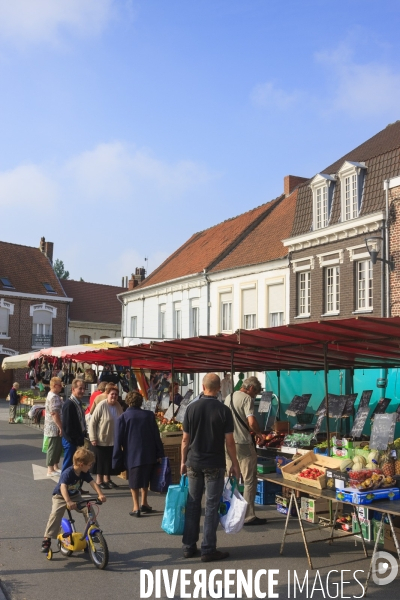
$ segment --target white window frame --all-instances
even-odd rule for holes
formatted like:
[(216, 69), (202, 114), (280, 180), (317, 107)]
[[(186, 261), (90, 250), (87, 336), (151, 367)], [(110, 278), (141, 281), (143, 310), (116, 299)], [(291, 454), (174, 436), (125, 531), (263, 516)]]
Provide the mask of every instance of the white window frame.
[[(220, 331), (226, 333), (231, 333), (233, 325), (233, 292), (232, 288), (227, 288), (229, 289), (219, 290), (219, 303)], [(229, 301), (227, 298), (228, 294), (230, 297)]]
[(329, 225), (334, 186), (335, 176), (320, 173), (314, 177), (310, 184), (313, 196), (313, 230), (323, 229)]
[(336, 265), (337, 266), (329, 266), (325, 268), (325, 275), (324, 279), (325, 291), (325, 314), (337, 315), (340, 311), (340, 267)]
[(181, 339), (182, 337), (182, 311), (181, 302), (175, 302), (174, 305), (174, 338), (177, 339)]
[[(247, 285), (242, 285), (240, 289), (241, 293), (242, 317), (242, 325), (243, 329), (247, 329), (249, 330), (257, 328), (257, 316), (258, 308), (257, 287), (256, 283), (252, 283)], [(256, 308), (255, 306), (256, 313), (251, 313), (245, 314), (244, 311), (243, 292), (247, 291), (245, 290), (250, 290), (254, 291), (255, 296)]]
[[(310, 317), (311, 313), (311, 270), (303, 270), (298, 273), (297, 278), (297, 305), (297, 318), (303, 318)], [(302, 295), (302, 288), (304, 292)]]
[(200, 314), (199, 301), (197, 298), (196, 300), (192, 300), (190, 310), (190, 336), (194, 337), (198, 337), (200, 335), (199, 328), (200, 322), (200, 318), (199, 320)]
[[(277, 279), (271, 279), (267, 280), (266, 285), (266, 303), (267, 307), (266, 318), (267, 327), (271, 327), (280, 326), (285, 324), (286, 304), (286, 285), (285, 278), (281, 278)], [(269, 304), (269, 295), (270, 289), (278, 285), (283, 285), (283, 289), (284, 301), (283, 310), (278, 312), (271, 312)], [(273, 318), (276, 314), (278, 323), (272, 325)]]
[(131, 315), (130, 324), (130, 337), (134, 338), (138, 337), (137, 335), (137, 331), (138, 319), (136, 315), (132, 316)]
[(358, 163), (347, 161), (345, 161), (338, 173), (341, 183), (341, 221), (344, 222), (352, 220), (359, 217), (361, 208), (363, 175), (365, 172), (366, 167), (364, 163)]
[[(53, 334), (52, 328), (53, 320), (57, 315), (57, 308), (47, 304), (44, 302), (43, 304), (30, 305), (30, 315), (32, 318), (32, 335), (52, 336)], [(38, 311), (45, 311), (51, 313), (50, 325), (49, 326), (49, 331), (45, 331), (46, 324), (40, 323), (34, 323), (34, 313)], [(32, 347), (35, 348), (40, 346), (33, 345)]]
[(0, 338), (3, 339), (10, 339), (9, 334), (9, 317), (14, 314), (14, 304), (8, 302), (2, 298), (0, 300), (0, 307), (8, 312), (7, 325), (7, 331), (5, 332), (0, 332)]
[(371, 260), (364, 260), (356, 262), (356, 310), (364, 312), (365, 311), (373, 311), (373, 268)]
[[(92, 339), (90, 335), (84, 334), (85, 335), (81, 335), (79, 339), (80, 340), (79, 343), (82, 344), (90, 344), (92, 341)], [(89, 340), (87, 341), (82, 341), (82, 338), (86, 338)]]
[(165, 339), (166, 337), (166, 304), (164, 303), (159, 305), (159, 335), (160, 339)]

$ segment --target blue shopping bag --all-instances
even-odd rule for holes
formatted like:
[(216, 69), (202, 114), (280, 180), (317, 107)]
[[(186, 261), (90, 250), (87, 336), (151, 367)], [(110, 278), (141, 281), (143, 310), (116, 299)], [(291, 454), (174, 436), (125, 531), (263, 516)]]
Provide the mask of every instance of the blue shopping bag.
[(170, 485), (167, 493), (163, 518), (161, 528), (167, 533), (171, 535), (182, 535), (184, 530), (186, 504), (189, 490), (187, 476), (183, 475), (178, 485)]
[(165, 493), (168, 489), (172, 482), (172, 474), (170, 466), (170, 462), (168, 457), (164, 457), (153, 469), (150, 481), (150, 490), (154, 492), (161, 493)]

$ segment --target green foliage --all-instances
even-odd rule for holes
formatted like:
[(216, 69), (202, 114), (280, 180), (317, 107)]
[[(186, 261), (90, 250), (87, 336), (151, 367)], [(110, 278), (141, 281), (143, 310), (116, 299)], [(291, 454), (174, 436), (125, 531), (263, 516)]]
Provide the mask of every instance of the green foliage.
[(57, 258), (54, 262), (53, 267), (55, 272), (59, 279), (69, 279), (69, 271), (66, 271), (64, 265), (63, 261)]

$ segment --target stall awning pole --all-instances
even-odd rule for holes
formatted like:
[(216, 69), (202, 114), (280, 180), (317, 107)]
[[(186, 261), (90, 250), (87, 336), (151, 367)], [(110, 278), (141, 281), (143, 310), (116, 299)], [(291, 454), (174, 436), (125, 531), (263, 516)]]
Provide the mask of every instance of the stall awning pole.
[(324, 363), (324, 372), (325, 394), (326, 421), (327, 442), (328, 456), (332, 455), (331, 454), (330, 445), (330, 440), (329, 417), (329, 411), (328, 388), (328, 370), (327, 347), (327, 343), (323, 343)]
[(281, 394), (281, 382), (280, 378), (281, 374), (280, 370), (278, 370), (277, 373), (278, 392), (278, 409), (276, 418), (279, 422), (280, 418), (280, 412)]
[(234, 391), (234, 353), (232, 350), (231, 355), (231, 392), (233, 395)]

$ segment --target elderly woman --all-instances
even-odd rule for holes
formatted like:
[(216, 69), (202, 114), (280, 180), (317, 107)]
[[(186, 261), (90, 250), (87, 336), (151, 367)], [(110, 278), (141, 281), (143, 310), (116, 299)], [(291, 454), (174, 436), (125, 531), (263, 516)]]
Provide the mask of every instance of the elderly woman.
[(9, 394), (10, 399), (9, 412), (9, 424), (15, 424), (15, 420), (17, 407), (19, 403), (19, 397), (17, 391), (19, 388), (19, 383), (15, 382), (12, 387)]
[(123, 412), (122, 408), (118, 401), (118, 390), (114, 387), (108, 391), (106, 399), (99, 403), (94, 410), (89, 423), (89, 436), (96, 458), (96, 463), (92, 473), (97, 475), (97, 484), (103, 489), (110, 489), (119, 487), (109, 478), (112, 472), (112, 459), (116, 428), (118, 419)]
[(53, 377), (50, 381), (50, 390), (47, 396), (45, 404), (45, 413), (44, 436), (48, 438), (48, 446), (46, 458), (47, 472), (47, 476), (51, 477), (58, 476), (60, 472), (58, 464), (62, 453), (62, 424), (61, 419), (63, 400), (59, 397), (62, 390), (62, 380), (58, 377)]
[[(158, 460), (164, 456), (164, 451), (154, 414), (150, 411), (141, 410), (143, 398), (139, 392), (132, 391), (127, 394), (125, 400), (129, 407), (118, 420), (118, 427), (114, 449), (113, 466), (120, 465), (123, 461), (128, 473), (129, 481), (133, 502), (133, 510), (129, 514), (135, 517), (140, 517), (142, 513), (149, 513), (153, 511), (147, 501), (147, 494), (150, 480), (153, 469)], [(139, 505), (139, 490), (141, 490), (141, 505)]]

